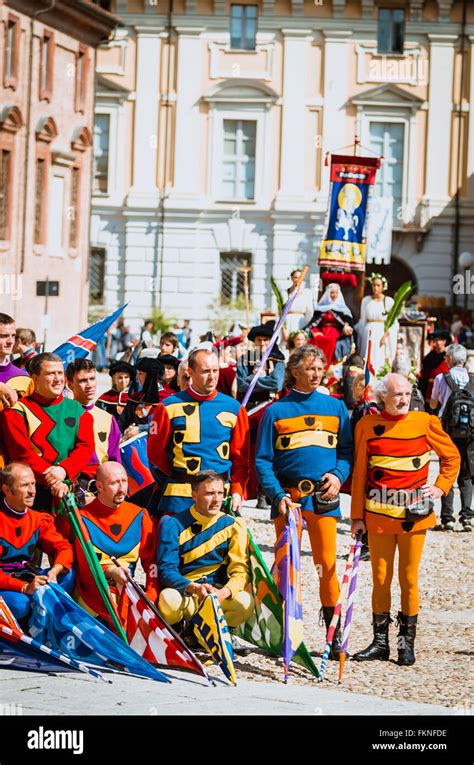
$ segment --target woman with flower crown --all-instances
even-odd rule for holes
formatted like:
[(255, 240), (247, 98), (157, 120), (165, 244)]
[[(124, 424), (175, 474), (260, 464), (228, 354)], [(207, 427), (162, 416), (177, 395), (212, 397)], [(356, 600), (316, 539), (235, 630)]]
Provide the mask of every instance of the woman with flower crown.
[(399, 325), (397, 320), (386, 333), (384, 323), (394, 303), (394, 299), (384, 294), (388, 287), (388, 283), (385, 277), (378, 273), (372, 273), (368, 280), (371, 285), (372, 295), (364, 297), (361, 304), (361, 312), (359, 321), (355, 327), (358, 333), (358, 351), (365, 360), (370, 332), (372, 341), (371, 362), (375, 373), (388, 361), (392, 363), (396, 353), (398, 329)]

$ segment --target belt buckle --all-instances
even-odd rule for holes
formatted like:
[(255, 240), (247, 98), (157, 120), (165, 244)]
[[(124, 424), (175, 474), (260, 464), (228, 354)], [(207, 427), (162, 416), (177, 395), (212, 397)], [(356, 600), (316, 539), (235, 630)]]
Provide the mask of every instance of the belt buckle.
[(307, 496), (313, 494), (315, 490), (315, 484), (312, 480), (308, 479), (302, 479), (297, 483), (297, 488), (303, 496)]

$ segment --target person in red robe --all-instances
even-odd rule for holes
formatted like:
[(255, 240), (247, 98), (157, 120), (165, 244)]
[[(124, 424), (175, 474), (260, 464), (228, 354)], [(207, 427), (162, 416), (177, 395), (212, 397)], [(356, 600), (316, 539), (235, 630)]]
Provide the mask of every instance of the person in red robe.
[(451, 337), (449, 331), (442, 329), (438, 329), (433, 332), (431, 336), (428, 336), (428, 340), (433, 342), (432, 350), (423, 358), (421, 370), (419, 376), (419, 388), (425, 400), (427, 407), (429, 406), (435, 377), (439, 374), (447, 373), (449, 370), (445, 360), (445, 349), (447, 344), (451, 342)]
[(352, 324), (353, 320), (352, 313), (346, 304), (339, 283), (330, 283), (315, 308), (312, 319), (305, 328), (310, 330), (310, 337), (308, 344), (316, 346), (322, 350), (327, 360), (327, 368), (344, 357), (349, 355), (351, 350), (353, 330)]

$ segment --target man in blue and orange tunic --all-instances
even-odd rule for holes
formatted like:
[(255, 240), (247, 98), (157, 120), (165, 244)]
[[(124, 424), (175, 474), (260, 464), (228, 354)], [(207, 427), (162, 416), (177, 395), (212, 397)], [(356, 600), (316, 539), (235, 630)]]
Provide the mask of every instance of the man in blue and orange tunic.
[(161, 492), (158, 508), (159, 514), (174, 514), (187, 509), (193, 504), (191, 493), (191, 477), (203, 470), (212, 470), (220, 474), (230, 488), (234, 510), (239, 511), (248, 476), (249, 462), (249, 437), (247, 412), (236, 400), (216, 391), (219, 374), (218, 358), (211, 349), (195, 349), (188, 358), (191, 380), (188, 388), (168, 397), (156, 407), (148, 438), (148, 457), (157, 477)]
[[(53, 518), (50, 514), (38, 512), (31, 509), (35, 498), (36, 488), (34, 474), (29, 466), (18, 463), (11, 463), (0, 471), (0, 488), (4, 497), (0, 500), (0, 594), (16, 618), (22, 621), (28, 617), (31, 606), (31, 597), (38, 588), (52, 581), (57, 582), (69, 592), (72, 588), (74, 580), (72, 568), (73, 552), (71, 545), (55, 528)], [(38, 549), (51, 557), (53, 562), (51, 567), (40, 574), (32, 576), (27, 565), (33, 563)]]
[[(348, 413), (344, 403), (317, 391), (320, 381), (323, 364), (319, 350), (306, 345), (293, 351), (288, 361), (284, 386), (291, 392), (266, 410), (260, 426), (257, 445), (256, 466), (262, 487), (272, 502), (271, 517), (274, 521), (277, 536), (283, 531), (286, 521), (286, 515), (293, 502), (300, 504), (310, 539), (314, 563), (319, 574), (319, 586), (323, 617), (328, 629), (340, 591), (336, 570), (336, 547), (337, 519), (341, 517), (339, 502), (339, 489), (349, 475), (352, 459), (352, 436)], [(331, 659), (339, 658), (339, 627), (332, 642)]]
[[(372, 601), (374, 640), (366, 649), (355, 654), (353, 660), (388, 660), (390, 653), (388, 636), (390, 621), (391, 591), (395, 553), (398, 547), (398, 572), (401, 591), (401, 610), (398, 615), (399, 630), (398, 665), (415, 664), (414, 644), (419, 606), (418, 571), (427, 530), (436, 524), (432, 500), (448, 493), (458, 473), (460, 462), (459, 452), (450, 438), (444, 431), (438, 418), (421, 411), (409, 411), (412, 387), (404, 376), (391, 373), (376, 384), (375, 393), (384, 411), (363, 417), (357, 424), (355, 431), (355, 460), (352, 484), (352, 535), (367, 529), (372, 568), (373, 584)], [(440, 472), (433, 486), (427, 483), (432, 449), (440, 457)]]

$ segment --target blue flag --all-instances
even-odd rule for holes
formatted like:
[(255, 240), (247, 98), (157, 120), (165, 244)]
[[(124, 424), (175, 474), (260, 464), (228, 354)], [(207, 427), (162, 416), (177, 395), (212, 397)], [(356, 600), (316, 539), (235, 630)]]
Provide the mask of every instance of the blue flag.
[(222, 670), (227, 678), (235, 685), (236, 683), (231, 636), (222, 608), (217, 597), (214, 593), (210, 593), (201, 603), (196, 613), (190, 621), (193, 625), (194, 633), (201, 644), (207, 649), (214, 661)]
[(122, 672), (163, 682), (170, 682), (169, 678), (146, 661), (134, 650), (77, 604), (58, 584), (51, 583), (38, 589), (32, 597), (33, 611), (30, 621), (30, 633), (34, 638), (71, 658), (110, 670)]
[(80, 358), (84, 358), (93, 351), (95, 347), (111, 326), (118, 318), (125, 308), (127, 304), (125, 304), (112, 314), (91, 325), (81, 332), (71, 337), (65, 342), (56, 348), (53, 352), (58, 355), (66, 366), (75, 360)]

